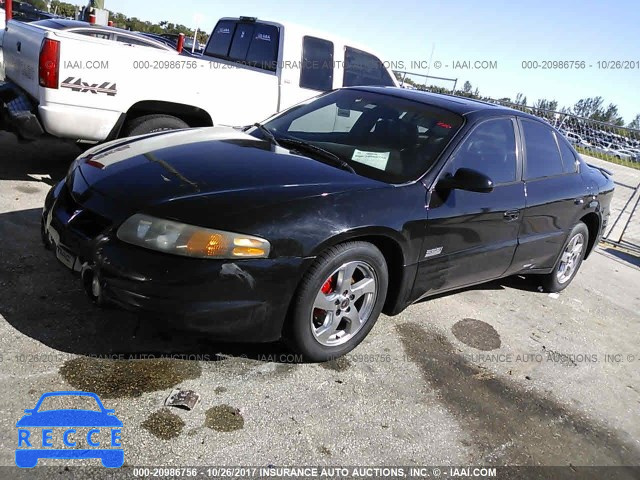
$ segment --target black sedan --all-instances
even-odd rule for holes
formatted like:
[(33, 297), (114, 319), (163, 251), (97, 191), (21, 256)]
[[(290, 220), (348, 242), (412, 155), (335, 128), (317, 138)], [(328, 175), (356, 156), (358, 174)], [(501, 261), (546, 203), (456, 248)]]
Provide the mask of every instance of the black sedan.
[(548, 291), (559, 292), (569, 284), (605, 229), (614, 186), (606, 171), (588, 166), (560, 133), (540, 119), (507, 108), (459, 98), (393, 88), (352, 88), (333, 91), (243, 130), (219, 127), (154, 133), (113, 142), (90, 149), (73, 163), (65, 180), (53, 187), (45, 202), (42, 225), (43, 239), (66, 267), (79, 273), (91, 298), (99, 304), (113, 303), (129, 309), (169, 316), (181, 326), (211, 332), (221, 339), (272, 341), (283, 337), (309, 360), (320, 361), (342, 355), (354, 348), (370, 331), (381, 312), (392, 316), (424, 297), (515, 274), (538, 275)]

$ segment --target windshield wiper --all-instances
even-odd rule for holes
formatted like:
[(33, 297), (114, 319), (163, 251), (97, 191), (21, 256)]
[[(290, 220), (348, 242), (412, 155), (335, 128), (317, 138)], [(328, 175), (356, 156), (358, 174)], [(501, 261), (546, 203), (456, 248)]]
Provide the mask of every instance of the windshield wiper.
[(312, 152), (321, 156), (326, 159), (333, 161), (338, 166), (343, 169), (355, 174), (355, 170), (343, 159), (339, 156), (325, 149), (308, 142), (296, 139), (286, 138), (281, 138), (279, 143), (293, 145), (298, 150), (303, 150), (308, 152)]
[(271, 143), (277, 146), (281, 146), (275, 136), (267, 127), (260, 123), (257, 122), (252, 125), (258, 128), (268, 139)]

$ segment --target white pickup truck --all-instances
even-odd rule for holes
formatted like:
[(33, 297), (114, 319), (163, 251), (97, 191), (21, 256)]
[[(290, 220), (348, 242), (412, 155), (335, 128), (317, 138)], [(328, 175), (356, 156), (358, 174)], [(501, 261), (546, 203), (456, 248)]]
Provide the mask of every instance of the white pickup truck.
[(239, 126), (253, 123), (320, 93), (344, 86), (369, 85), (398, 86), (395, 77), (379, 58), (364, 48), (332, 36), (294, 25), (241, 17), (220, 19), (211, 35), (201, 58), (187, 58), (174, 52), (68, 32), (55, 28), (55, 19), (31, 24), (9, 21), (4, 38), (4, 53), (7, 82), (0, 82), (0, 107), (4, 112), (4, 123), (26, 138), (33, 138), (45, 132), (58, 137), (93, 143), (102, 142), (116, 138), (178, 128), (223, 125)]

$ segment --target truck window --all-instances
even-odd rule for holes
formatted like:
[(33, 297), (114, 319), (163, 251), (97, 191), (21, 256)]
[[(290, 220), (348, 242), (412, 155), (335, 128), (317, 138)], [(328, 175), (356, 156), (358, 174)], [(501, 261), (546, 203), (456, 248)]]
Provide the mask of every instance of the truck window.
[(250, 22), (220, 21), (216, 27), (206, 48), (204, 54), (208, 56), (225, 59), (271, 71), (275, 71), (277, 67), (279, 40), (279, 29), (275, 26), (259, 23)]
[(229, 50), (235, 29), (236, 22), (232, 21), (220, 21), (216, 26), (210, 40), (207, 45), (205, 52), (205, 55), (217, 57), (224, 57), (228, 56)]
[(246, 62), (250, 65), (268, 70), (275, 71), (277, 67), (279, 40), (279, 31), (277, 27), (270, 25), (257, 23), (255, 28), (253, 36), (246, 58)]
[(299, 87), (322, 91), (327, 91), (332, 90), (333, 86), (334, 46), (332, 42), (318, 38), (309, 36), (305, 36), (303, 40), (303, 47), (301, 73)]
[(363, 51), (350, 47), (346, 47), (344, 73), (343, 83), (345, 87), (354, 86), (394, 86), (393, 81), (381, 61), (375, 56)]

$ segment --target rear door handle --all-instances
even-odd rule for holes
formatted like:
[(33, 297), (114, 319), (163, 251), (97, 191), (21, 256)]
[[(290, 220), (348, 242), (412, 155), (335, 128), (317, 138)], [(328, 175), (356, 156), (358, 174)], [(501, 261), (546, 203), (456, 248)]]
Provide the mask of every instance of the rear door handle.
[(519, 210), (510, 210), (508, 211), (507, 211), (503, 214), (504, 220), (508, 222), (517, 220), (519, 218), (520, 212)]

